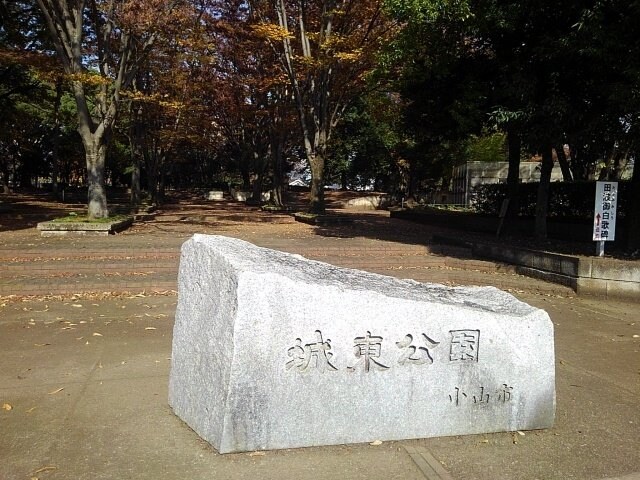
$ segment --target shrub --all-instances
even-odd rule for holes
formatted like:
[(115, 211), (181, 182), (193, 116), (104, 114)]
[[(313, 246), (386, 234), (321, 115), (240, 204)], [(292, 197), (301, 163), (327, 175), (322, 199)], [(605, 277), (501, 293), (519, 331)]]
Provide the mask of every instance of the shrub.
[[(549, 216), (560, 218), (577, 218), (588, 219), (592, 218), (594, 209), (596, 182), (554, 182), (550, 184), (549, 199)], [(492, 216), (498, 216), (502, 202), (507, 196), (507, 184), (486, 184), (473, 188), (471, 194), (471, 204), (476, 212)], [(519, 184), (519, 199), (520, 203), (519, 216), (534, 216), (537, 200), (538, 182)], [(627, 181), (618, 181), (618, 202), (617, 211), (619, 217), (624, 217), (628, 206), (631, 193), (631, 183)]]

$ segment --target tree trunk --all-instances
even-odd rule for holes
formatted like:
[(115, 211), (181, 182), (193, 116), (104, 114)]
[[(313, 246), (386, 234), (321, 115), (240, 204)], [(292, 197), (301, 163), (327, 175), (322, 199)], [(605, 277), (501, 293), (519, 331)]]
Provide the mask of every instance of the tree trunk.
[(316, 152), (313, 156), (309, 157), (309, 162), (311, 170), (311, 185), (309, 198), (310, 202), (309, 211), (311, 213), (321, 214), (325, 212), (324, 185), (324, 169), (325, 161), (324, 157)]
[(394, 160), (397, 168), (398, 178), (395, 186), (396, 190), (400, 197), (404, 199), (408, 197), (410, 186), (409, 188), (410, 180), (410, 163), (406, 160), (401, 157), (397, 153), (392, 156)]
[(161, 147), (156, 156), (156, 179), (157, 183), (156, 192), (156, 199), (155, 204), (159, 206), (165, 203), (166, 196), (167, 166), (168, 165), (167, 158), (167, 150)]
[(258, 204), (262, 203), (262, 193), (264, 180), (264, 176), (263, 169), (259, 168), (255, 175), (254, 181), (252, 187), (252, 195), (251, 199), (254, 203)]
[(109, 216), (107, 204), (107, 200), (105, 178), (104, 174), (105, 172), (106, 146), (99, 143), (97, 144), (93, 143), (85, 143), (88, 191), (88, 217), (91, 219), (105, 218)]
[(628, 147), (624, 152), (617, 156), (614, 166), (613, 174), (616, 181), (623, 179), (623, 174), (629, 160), (630, 150)]
[(520, 174), (519, 170), (521, 157), (521, 136), (514, 130), (510, 130), (507, 137), (508, 145), (508, 159), (509, 163), (507, 181), (507, 197), (509, 204), (506, 217), (513, 219), (517, 218), (519, 211), (519, 196)]
[(157, 205), (161, 205), (165, 203), (166, 195), (166, 187), (167, 173), (164, 167), (165, 164), (164, 159), (161, 163), (158, 177), (159, 181), (158, 184)]
[(640, 255), (640, 166), (638, 161), (636, 160), (634, 167), (633, 174), (629, 191), (631, 196), (629, 203), (628, 201), (627, 224), (627, 251), (637, 256)]
[(251, 186), (251, 177), (250, 173), (248, 169), (241, 169), (242, 185), (242, 191), (246, 191), (250, 190)]
[(553, 165), (552, 149), (551, 145), (546, 145), (542, 151), (542, 164), (540, 181), (537, 196), (535, 227), (535, 236), (537, 240), (545, 240), (547, 237), (547, 220), (550, 182)]
[(341, 179), (341, 190), (345, 191), (348, 190), (348, 180), (346, 171), (342, 171), (340, 175)]
[(144, 157), (144, 124), (142, 120), (143, 110), (141, 106), (136, 108), (133, 104), (130, 109), (130, 113), (133, 119), (129, 137), (130, 141), (131, 160), (132, 164), (131, 181), (131, 188), (130, 203), (133, 210), (137, 212), (141, 201), (141, 167)]
[(56, 95), (54, 103), (53, 118), (53, 123), (54, 129), (52, 141), (52, 168), (51, 172), (52, 184), (52, 192), (57, 196), (59, 189), (59, 173), (60, 167), (59, 163), (60, 125), (60, 109), (63, 90), (63, 77), (61, 76), (56, 79)]
[(1, 180), (0, 181), (1, 193), (5, 194), (9, 194), (10, 192), (8, 181), (9, 179), (8, 169), (3, 168), (1, 172), (0, 173)]
[(564, 150), (564, 145), (556, 146), (555, 149), (559, 164), (562, 172), (564, 182), (571, 182), (574, 180), (573, 177), (572, 172), (570, 167)]
[(132, 163), (133, 161), (131, 176), (131, 186), (130, 203), (133, 210), (137, 212), (141, 201), (141, 184), (140, 182), (141, 178), (140, 159), (138, 155), (134, 154), (132, 157)]
[(146, 168), (147, 174), (147, 186), (150, 198), (153, 205), (159, 205), (158, 198), (158, 171), (157, 160), (155, 152), (150, 152), (147, 156)]
[(270, 203), (275, 206), (280, 207), (284, 206), (283, 197), (283, 143), (281, 138), (278, 138), (272, 141), (271, 149), (273, 162), (273, 171), (272, 188), (270, 197)]

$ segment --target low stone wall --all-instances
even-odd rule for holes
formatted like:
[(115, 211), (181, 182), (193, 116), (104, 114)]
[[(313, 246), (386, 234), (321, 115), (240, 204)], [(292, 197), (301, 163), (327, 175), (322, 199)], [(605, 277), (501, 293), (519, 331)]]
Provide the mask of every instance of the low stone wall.
[(571, 256), (517, 248), (510, 248), (502, 245), (475, 243), (472, 247), (472, 254), (476, 257), (502, 261), (518, 266), (517, 272), (529, 276), (568, 286), (575, 290), (580, 295), (588, 294), (615, 298), (622, 298), (640, 301), (640, 263), (636, 261), (628, 261), (596, 257)]
[(56, 222), (52, 221), (37, 223), (37, 229), (41, 232), (41, 236), (85, 235), (97, 235), (104, 236), (124, 230), (133, 224), (133, 216), (119, 221), (100, 223), (76, 222)]

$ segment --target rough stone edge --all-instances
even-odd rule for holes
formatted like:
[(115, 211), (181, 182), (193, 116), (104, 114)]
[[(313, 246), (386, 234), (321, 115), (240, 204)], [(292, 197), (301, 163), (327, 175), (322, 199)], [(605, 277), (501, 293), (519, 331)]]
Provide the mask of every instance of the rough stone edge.
[[(233, 436), (230, 429), (232, 408), (229, 403), (232, 399), (229, 389), (225, 398), (224, 407), (225, 414), (222, 420), (222, 431), (219, 438), (208, 437), (202, 432), (176, 412), (171, 400), (169, 403), (175, 414), (188, 426), (209, 443), (221, 454), (246, 452), (251, 450), (239, 450), (233, 447)], [(253, 275), (257, 273), (245, 271), (242, 265), (231, 261), (230, 265), (239, 287), (242, 283), (241, 279), (245, 274)], [(556, 381), (554, 372), (553, 417), (550, 424), (530, 429), (537, 430), (551, 428), (555, 422), (557, 405)], [(182, 244), (183, 251), (188, 244), (199, 243), (203, 237), (216, 236), (216, 235), (196, 234)], [(500, 290), (502, 295), (510, 297), (516, 303), (538, 311), (543, 310), (532, 306), (520, 300), (509, 293)], [(274, 250), (274, 253), (286, 256), (298, 257), (310, 262), (324, 264), (324, 262), (320, 262), (295, 254)], [(362, 271), (362, 273), (376, 277), (384, 277), (402, 282), (413, 282), (413, 281), (370, 272)], [(234, 347), (228, 373), (231, 377), (237, 367), (236, 360), (236, 351)], [(499, 290), (494, 287), (446, 287), (451, 290), (462, 289), (470, 289), (480, 291), (487, 289)], [(272, 250), (237, 238), (227, 237), (231, 240), (236, 240), (253, 245), (256, 249)], [(304, 445), (299, 447), (274, 447), (266, 450), (286, 448), (299, 448), (314, 447), (314, 445)], [(389, 439), (389, 441), (398, 441), (424, 438), (422, 437)], [(482, 433), (500, 433), (508, 430), (490, 430)], [(547, 318), (550, 324), (553, 338), (554, 327), (547, 313)], [(355, 269), (339, 267), (342, 271), (361, 271)], [(257, 275), (261, 276), (266, 272), (258, 272)], [(329, 445), (338, 445), (341, 443), (330, 443)], [(330, 267), (335, 267), (330, 264), (325, 264)], [(207, 244), (206, 249), (211, 247)], [(435, 438), (437, 437), (423, 437), (426, 438)]]
[[(184, 278), (188, 279), (192, 277), (186, 272), (187, 264), (182, 260), (188, 256), (188, 250), (198, 248), (193, 245), (198, 243), (196, 234), (182, 244), (181, 249), (177, 288), (178, 298), (174, 325), (172, 333), (171, 364), (168, 382), (168, 403), (174, 414), (199, 436), (213, 446), (218, 452), (222, 453), (228, 421), (227, 415), (222, 416), (218, 435), (216, 436), (210, 431), (204, 431), (194, 417), (189, 417), (180, 407), (185, 405), (175, 397), (176, 381), (180, 386), (180, 381), (176, 379), (174, 368), (174, 346), (177, 338), (176, 333), (179, 327), (179, 310), (184, 307), (180, 301), (180, 290), (190, 287), (193, 283), (181, 280)], [(231, 361), (226, 365), (226, 369), (221, 374), (227, 382), (227, 386), (224, 390), (223, 413), (229, 411), (229, 393), (228, 382), (236, 366), (236, 352), (234, 346), (231, 356)], [(228, 265), (225, 273), (232, 276), (237, 285), (239, 279), (238, 274), (232, 266)], [(231, 336), (235, 337), (235, 315), (231, 322)], [(232, 301), (237, 304), (237, 290), (236, 295)], [(233, 310), (237, 312), (237, 307)]]

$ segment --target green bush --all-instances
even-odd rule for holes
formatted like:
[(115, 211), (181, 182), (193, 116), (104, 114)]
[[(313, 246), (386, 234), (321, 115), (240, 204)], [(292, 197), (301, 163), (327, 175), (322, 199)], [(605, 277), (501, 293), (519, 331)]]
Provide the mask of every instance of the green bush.
[[(549, 216), (561, 218), (579, 218), (588, 219), (592, 218), (594, 209), (596, 182), (554, 182), (550, 184), (549, 199)], [(507, 184), (488, 184), (475, 187), (471, 193), (471, 204), (476, 212), (492, 216), (498, 216), (502, 202), (507, 196)], [(519, 215), (524, 216), (535, 216), (538, 186), (538, 182), (519, 184), (519, 200), (520, 204)], [(618, 186), (618, 202), (617, 211), (619, 216), (624, 218), (631, 193), (631, 185), (629, 181), (619, 181)]]

